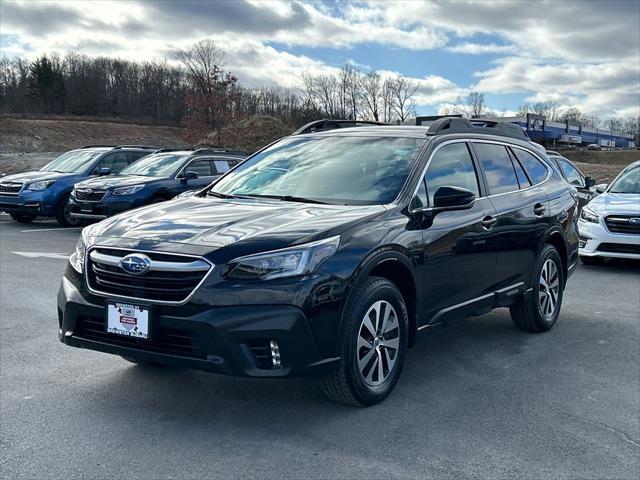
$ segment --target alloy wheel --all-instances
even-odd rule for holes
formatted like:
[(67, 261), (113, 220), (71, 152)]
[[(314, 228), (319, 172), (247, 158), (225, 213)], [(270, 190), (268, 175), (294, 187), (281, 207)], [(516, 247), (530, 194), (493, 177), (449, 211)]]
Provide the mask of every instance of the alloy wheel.
[(365, 383), (370, 386), (377, 386), (381, 384), (389, 377), (396, 363), (400, 346), (400, 332), (398, 316), (393, 306), (388, 301), (376, 301), (367, 311), (361, 323), (358, 335), (356, 353), (356, 358), (359, 371)]
[(540, 311), (545, 318), (551, 318), (555, 312), (556, 306), (558, 302), (559, 288), (560, 288), (559, 281), (560, 279), (558, 270), (555, 262), (551, 259), (547, 259), (544, 263), (541, 272), (539, 282), (539, 307)]

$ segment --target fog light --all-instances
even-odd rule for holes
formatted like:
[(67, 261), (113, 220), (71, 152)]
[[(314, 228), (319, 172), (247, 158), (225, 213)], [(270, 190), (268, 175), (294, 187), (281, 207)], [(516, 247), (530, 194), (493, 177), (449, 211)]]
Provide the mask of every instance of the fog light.
[(273, 368), (280, 368), (281, 366), (281, 361), (280, 357), (279, 346), (277, 342), (273, 340), (270, 341), (270, 346), (272, 362)]

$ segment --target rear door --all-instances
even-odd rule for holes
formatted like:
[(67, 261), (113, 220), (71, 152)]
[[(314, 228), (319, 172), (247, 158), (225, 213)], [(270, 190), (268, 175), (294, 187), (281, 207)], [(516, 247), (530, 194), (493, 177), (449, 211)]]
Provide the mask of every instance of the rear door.
[[(494, 229), (498, 239), (499, 248), (497, 256), (496, 281), (499, 289), (521, 284), (523, 288), (529, 284), (539, 246), (550, 224), (548, 199), (543, 184), (549, 173), (547, 167), (531, 153), (523, 149), (510, 147), (504, 144), (477, 140), (473, 142), (473, 147), (481, 166), (488, 190), (490, 200), (497, 212), (498, 218)], [(527, 163), (531, 168), (526, 168)]]
[(238, 160), (234, 159), (224, 158), (216, 158), (211, 161), (214, 176), (217, 177), (222, 175), (226, 173), (238, 163)]
[(433, 195), (440, 186), (462, 187), (476, 194), (476, 200), (470, 209), (438, 212), (423, 228), (424, 245), (424, 304), (427, 309), (425, 317), (433, 322), (438, 321), (449, 312), (456, 313), (468, 302), (471, 306), (483, 297), (490, 296), (494, 289), (494, 275), (497, 259), (496, 246), (492, 230), (497, 215), (493, 205), (486, 197), (478, 177), (477, 169), (467, 143), (463, 141), (449, 142), (435, 149), (429, 161), (424, 178), (418, 189), (417, 198), (424, 207), (433, 206)]

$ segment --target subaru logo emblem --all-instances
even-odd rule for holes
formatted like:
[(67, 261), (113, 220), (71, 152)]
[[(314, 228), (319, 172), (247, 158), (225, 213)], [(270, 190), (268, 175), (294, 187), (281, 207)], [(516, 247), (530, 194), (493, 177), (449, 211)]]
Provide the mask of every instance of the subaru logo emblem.
[(94, 191), (92, 189), (88, 188), (89, 189), (85, 189), (84, 192), (88, 194), (90, 194)]
[(120, 267), (126, 272), (133, 275), (141, 275), (146, 273), (150, 269), (151, 261), (149, 257), (143, 254), (134, 253), (127, 255), (120, 260)]
[(633, 225), (640, 225), (640, 218), (630, 218), (629, 221), (630, 224)]

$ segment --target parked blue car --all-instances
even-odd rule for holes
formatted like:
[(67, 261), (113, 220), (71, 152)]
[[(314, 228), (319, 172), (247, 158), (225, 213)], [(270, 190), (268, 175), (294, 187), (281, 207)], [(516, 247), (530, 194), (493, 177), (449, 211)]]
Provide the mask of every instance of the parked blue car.
[(81, 223), (80, 219), (71, 217), (68, 207), (68, 200), (74, 184), (90, 177), (116, 174), (140, 158), (156, 150), (156, 146), (89, 146), (67, 152), (57, 158), (45, 166), (41, 170), (10, 175), (0, 179), (0, 210), (9, 213), (14, 220), (20, 223), (29, 223), (38, 217), (55, 217), (61, 226), (75, 226)]
[(69, 199), (69, 209), (73, 218), (79, 220), (85, 219), (100, 220), (127, 210), (170, 199), (186, 191), (205, 187), (218, 177), (228, 171), (246, 158), (246, 153), (235, 150), (202, 148), (197, 150), (160, 151), (150, 155), (121, 171), (119, 175), (86, 180), (76, 185)]

